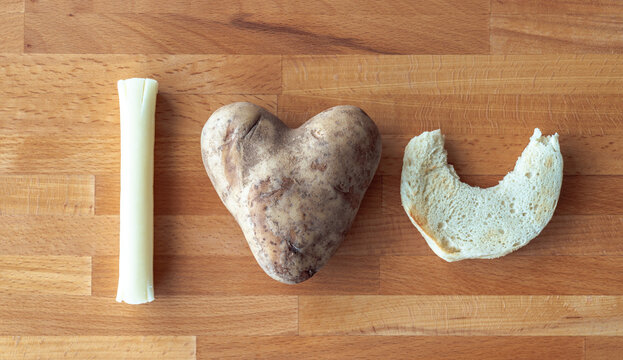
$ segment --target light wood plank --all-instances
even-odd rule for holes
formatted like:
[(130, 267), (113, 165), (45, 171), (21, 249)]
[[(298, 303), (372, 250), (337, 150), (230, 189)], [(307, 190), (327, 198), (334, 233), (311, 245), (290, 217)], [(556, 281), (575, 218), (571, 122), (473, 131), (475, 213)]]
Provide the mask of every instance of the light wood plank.
[[(530, 129), (519, 135), (445, 135), (445, 148), (448, 153), (448, 162), (454, 166), (458, 174), (465, 175), (474, 175), (505, 174), (512, 171), (518, 158), (528, 144), (534, 129)], [(564, 164), (563, 171), (565, 175), (623, 175), (623, 135), (596, 135), (565, 135), (559, 136), (560, 146)], [(387, 135), (383, 136), (382, 160), (379, 166), (378, 173), (384, 175), (397, 175), (401, 173), (404, 154), (404, 150), (412, 137), (421, 134), (418, 132), (412, 135)], [(546, 136), (554, 133), (545, 133)]]
[[(203, 170), (199, 172), (178, 172), (172, 171), (156, 172), (154, 179), (154, 213), (160, 215), (229, 215), (228, 211), (222, 203), (211, 183), (207, 175)], [(98, 175), (96, 181), (96, 214), (102, 215), (119, 214), (119, 181), (118, 175)], [(382, 188), (381, 177), (377, 177), (372, 181), (360, 208), (360, 214), (364, 212), (372, 215), (380, 214), (380, 209)]]
[[(86, 172), (111, 176), (119, 173), (120, 163), (120, 134), (81, 136), (58, 136), (43, 137), (39, 135), (30, 135), (26, 136), (12, 135), (5, 136), (0, 144), (0, 171), (15, 173), (52, 173), (57, 174)], [(179, 172), (186, 171), (205, 172), (201, 157), (199, 136), (200, 130), (196, 136), (157, 137), (154, 150), (154, 165), (156, 173), (162, 170)]]
[(527, 256), (507, 257), (491, 260), (468, 260), (450, 264), (439, 258), (430, 256), (382, 256), (381, 261), (381, 294), (392, 295), (623, 295), (623, 257), (619, 256)]
[[(16, 12), (4, 12), (0, 10), (0, 33), (2, 36), (2, 41), (0, 41), (0, 53), (22, 53), (24, 49), (24, 14)], [(13, 6), (8, 3), (9, 8)]]
[(618, 95), (533, 95), (529, 94), (517, 95), (492, 94), (470, 95), (426, 95), (394, 94), (390, 95), (341, 94), (332, 96), (322, 95), (279, 95), (279, 117), (291, 126), (297, 126), (318, 113), (332, 106), (349, 104), (361, 107), (376, 123), (383, 135), (416, 135), (425, 130), (441, 129), (445, 135), (493, 134), (498, 135), (531, 133), (536, 126), (546, 133), (557, 132), (563, 136), (570, 135), (617, 134), (623, 132), (623, 99)]
[(118, 172), (120, 167), (119, 135), (66, 136), (61, 134), (56, 136), (24, 135), (9, 135), (3, 136), (3, 140), (0, 144), (0, 171), (7, 173), (39, 173), (52, 178), (57, 177), (63, 178), (67, 174), (104, 172), (108, 173), (114, 171)]
[[(623, 296), (620, 276), (623, 256), (622, 160), (620, 140), (623, 127), (623, 64), (622, 51), (623, 4), (617, 0), (519, 0), (341, 1), (235, 0), (224, 2), (133, 0), (0, 0), (0, 159), (0, 185), (4, 176), (58, 177), (86, 174), (91, 178), (91, 210), (82, 217), (57, 209), (34, 217), (27, 210), (6, 217), (0, 192), (0, 332), (0, 358), (302, 358), (453, 358), (480, 359), (509, 358), (614, 359), (622, 353)], [(332, 105), (360, 105), (377, 123), (383, 135), (383, 156), (379, 172), (345, 241), (333, 259), (311, 280), (293, 288), (270, 280), (256, 264), (238, 226), (218, 198), (202, 166), (197, 137), (204, 122), (218, 106), (243, 99), (266, 107), (294, 126)], [(513, 165), (535, 126), (547, 133), (560, 132), (565, 160), (565, 176), (559, 208), (550, 224), (529, 245), (500, 260), (447, 264), (435, 256), (405, 215), (397, 195), (404, 147), (411, 136), (440, 127), (447, 136), (450, 161), (471, 185), (494, 186)], [(156, 302), (133, 307), (114, 302), (118, 248), (119, 144), (116, 80), (131, 76), (151, 76), (161, 81), (157, 107), (155, 254), (156, 258)], [(71, 278), (87, 280), (92, 293), (53, 284)], [(93, 258), (93, 273), (73, 264), (73, 260)], [(341, 55), (378, 53), (411, 54), (407, 56)], [(246, 57), (206, 54), (252, 54)]]
[[(77, 256), (114, 255), (118, 254), (119, 233), (119, 215), (83, 217), (41, 217), (19, 216), (0, 216), (0, 253), (10, 255), (72, 255)], [(186, 216), (154, 216), (154, 253), (158, 255), (204, 255), (249, 256), (250, 251), (241, 231), (232, 216), (228, 215)]]
[[(108, 135), (117, 138), (119, 133), (119, 100), (117, 94), (25, 94), (4, 99), (0, 108), (0, 132), (6, 135), (55, 135), (64, 138), (71, 136), (87, 136)], [(276, 95), (205, 95), (160, 93), (157, 98), (155, 131), (158, 138), (185, 135), (192, 136), (196, 142), (203, 126), (212, 112), (224, 105), (239, 101), (250, 101), (275, 113), (277, 100)]]
[(460, 358), (466, 360), (520, 359), (549, 358), (556, 359), (583, 360), (584, 340), (578, 337), (418, 337), (406, 336), (347, 336), (249, 337), (206, 337), (202, 336), (197, 338), (197, 359), (239, 359), (243, 358), (266, 359), (283, 359), (287, 358), (308, 359), (409, 359), (446, 360), (456, 358), (460, 353)]
[(546, 15), (536, 14), (491, 14), (490, 34), (492, 54), (547, 54), (570, 53), (605, 53), (610, 54), (623, 52), (623, 37), (620, 32), (623, 27), (623, 15), (620, 11), (611, 14), (595, 15), (588, 15), (584, 14), (572, 15), (550, 14)]
[(552, 0), (548, 1), (532, 0), (497, 0), (491, 2), (491, 12), (495, 14), (501, 13), (514, 14), (528, 13), (535, 14), (605, 14), (620, 13), (623, 9), (623, 4), (618, 0), (593, 0), (589, 1), (567, 0)]
[(623, 61), (620, 55), (558, 55), (536, 56), (521, 55), (505, 56), (500, 55), (484, 56), (477, 55), (411, 56), (353, 55), (349, 56), (287, 56), (283, 58), (283, 93), (290, 95), (352, 95), (425, 94), (429, 95), (440, 94), (556, 94), (560, 95), (581, 94), (621, 94), (623, 90)]
[[(297, 126), (318, 113), (330, 107), (343, 104), (350, 104), (362, 107), (375, 121), (384, 135), (418, 135), (421, 131), (441, 128), (445, 135), (488, 134), (520, 134), (529, 133), (537, 126), (545, 133), (557, 132), (562, 135), (599, 135), (620, 134), (623, 130), (623, 101), (619, 95), (580, 95), (562, 96), (502, 95), (444, 96), (426, 95), (357, 96), (296, 96), (284, 95), (279, 97), (279, 116), (290, 126)], [(14, 134), (71, 133), (87, 135), (118, 133), (118, 98), (116, 94), (87, 96), (78, 94), (28, 94), (3, 99), (0, 115), (8, 121), (0, 122), (0, 131), (6, 134)], [(158, 136), (197, 135), (210, 114), (219, 107), (235, 101), (250, 101), (276, 113), (276, 95), (198, 95), (161, 93), (157, 99), (156, 130)]]
[[(72, 255), (76, 256), (113, 255), (118, 254), (118, 215), (88, 217), (58, 217), (0, 216), (0, 253), (7, 255)], [(154, 249), (156, 255), (203, 256), (250, 256), (250, 251), (242, 233), (232, 216), (228, 215), (189, 215), (155, 216)], [(508, 256), (549, 256), (572, 255), (599, 256), (604, 255), (623, 255), (623, 215), (556, 215), (539, 236), (528, 245)], [(422, 255), (435, 256), (405, 214), (392, 217), (378, 215), (366, 207), (359, 214), (336, 256)]]
[(623, 352), (623, 337), (586, 337), (585, 360), (609, 360), (619, 358)]
[(0, 94), (15, 96), (42, 94), (62, 94), (117, 95), (116, 80), (132, 77), (149, 77), (157, 79), (159, 83), (159, 97), (166, 93), (205, 94), (279, 94), (281, 84), (281, 58), (276, 56), (193, 55), (17, 55), (5, 54), (0, 56)]
[[(617, 215), (556, 215), (537, 238), (531, 241), (530, 244), (509, 255), (509, 257), (522, 256), (549, 256), (572, 255), (598, 256), (605, 255), (623, 255), (623, 216)], [(356, 221), (344, 242), (337, 252), (338, 255), (420, 255), (435, 256), (420, 234), (411, 223), (405, 213), (401, 216), (388, 217), (384, 216), (376, 217), (360, 222)]]
[[(8, 142), (2, 145), (8, 155), (4, 159), (0, 158), (0, 166), (7, 171), (24, 173), (33, 171), (46, 172), (57, 172), (102, 171), (108, 174), (96, 176), (96, 192), (97, 214), (118, 214), (118, 181), (119, 158), (116, 140), (109, 137), (83, 137), (66, 141), (54, 140), (54, 144), (45, 140), (40, 141), (35, 145), (41, 151), (19, 152), (20, 147), (37, 141), (35, 136)], [(222, 215), (227, 214), (204, 172), (198, 150), (197, 140), (157, 140), (156, 151), (159, 155), (156, 163), (155, 194), (156, 214), (203, 214), (212, 213)], [(448, 136), (449, 161), (454, 165), (464, 180), (474, 185), (487, 186), (495, 185), (503, 176), (464, 176), (478, 173), (501, 174), (511, 170), (517, 157), (525, 145), (527, 136), (486, 137), (487, 146), (477, 138)], [(619, 174), (623, 172), (619, 143), (610, 137), (592, 136), (588, 137), (568, 137), (562, 142), (566, 174), (576, 174), (581, 171), (585, 174), (593, 175), (601, 172)], [(567, 180), (572, 186), (581, 185), (584, 197), (590, 200), (592, 196), (603, 198), (604, 202), (590, 203), (589, 209), (593, 206), (605, 206), (600, 212), (584, 212), (585, 205), (571, 198), (574, 210), (566, 213), (573, 214), (620, 214), (614, 198), (589, 187), (595, 182), (608, 185), (615, 194), (619, 190), (614, 184), (618, 183), (618, 177), (599, 177), (584, 179), (580, 177), (567, 176), (563, 188), (563, 198), (568, 190), (574, 197), (580, 189), (567, 190)], [(385, 147), (382, 164), (379, 170), (379, 174), (391, 174), (386, 191), (392, 192), (400, 187), (397, 179), (401, 170), (403, 144), (408, 143), (408, 137), (385, 137)], [(388, 201), (396, 202), (397, 193), (389, 195)], [(609, 152), (609, 156), (602, 156), (604, 151)], [(600, 151), (590, 151), (598, 147)], [(197, 171), (188, 172), (189, 168)]]
[[(205, 171), (201, 172), (157, 172), (154, 176), (154, 213), (158, 215), (210, 215), (223, 216), (229, 214), (216, 193)], [(114, 175), (98, 175), (96, 179), (96, 215), (119, 215), (119, 174)], [(200, 163), (200, 154), (197, 154), (198, 159)]]
[(111, 254), (118, 253), (119, 231), (119, 221), (118, 216), (104, 216), (84, 217), (62, 216), (0, 216), (0, 254), (11, 255), (57, 255), (90, 256), (97, 254)]
[[(623, 204), (619, 201), (623, 196), (623, 177), (619, 176), (564, 176), (561, 192), (554, 216), (561, 215), (623, 215)], [(405, 215), (404, 210), (401, 205), (399, 189), (400, 185), (400, 176), (383, 176), (383, 192), (382, 197), (384, 215)], [(473, 186), (488, 187), (495, 186), (504, 176), (461, 176), (461, 180)]]
[(196, 358), (196, 338), (192, 336), (1, 336), (0, 341), (0, 351), (6, 359), (86, 359), (101, 360), (118, 359), (159, 359), (190, 360)]
[[(377, 294), (379, 287), (379, 258), (375, 256), (345, 256), (333, 257), (312, 279), (296, 286), (279, 283), (265, 274), (247, 249), (245, 256), (156, 256), (154, 260), (154, 272), (155, 286), (159, 294), (168, 296), (189, 295), (218, 295), (222, 296), (251, 295), (346, 294)], [(93, 268), (93, 295), (112, 297), (116, 294), (117, 280), (118, 257), (95, 257)]]
[[(30, 173), (34, 172), (47, 173), (89, 172), (109, 177), (118, 176), (120, 165), (119, 140), (119, 134), (85, 136), (81, 134), (77, 136), (43, 137), (36, 135), (21, 136), (17, 135), (9, 135), (5, 137), (0, 145), (0, 149), (3, 153), (0, 157), (0, 171), (16, 173)], [(200, 129), (195, 136), (188, 135), (174, 136), (157, 136), (155, 140), (154, 157), (154, 167), (156, 172), (190, 172), (194, 174), (205, 172), (201, 156), (199, 139)], [(23, 151), (26, 147), (30, 151)]]
[(3, 13), (23, 13), (25, 5), (24, 4), (25, 0), (4, 0), (0, 1), (0, 14)]
[(489, 52), (488, 33), (488, 14), (472, 14), (406, 15), (398, 14), (390, 15), (362, 13), (357, 16), (346, 14), (291, 13), (286, 16), (282, 13), (247, 13), (225, 14), (207, 11), (181, 14), (84, 13), (49, 15), (45, 13), (26, 13), (24, 33), (25, 50), (30, 53), (127, 53), (144, 54), (148, 53), (221, 54), (276, 54), (383, 53), (484, 54)]
[[(59, 218), (41, 219), (22, 217), (0, 217), (0, 237), (5, 239), (0, 245), (0, 252), (7, 254), (37, 254), (110, 255), (115, 253), (118, 241), (118, 218), (114, 216), (98, 216), (79, 219)], [(223, 207), (215, 196), (213, 208), (201, 206), (195, 210), (204, 214), (200, 216), (155, 216), (155, 250), (157, 254), (180, 255), (248, 255), (248, 248), (242, 234), (234, 220), (225, 210), (219, 215), (213, 212)], [(411, 224), (401, 208), (397, 193), (393, 190), (385, 196), (387, 211), (395, 211), (397, 216), (389, 217), (379, 213), (380, 190), (381, 182), (375, 179), (349, 234), (337, 253), (345, 255), (380, 255), (385, 254), (432, 255), (420, 235)], [(623, 244), (620, 240), (623, 229), (622, 217), (606, 215), (561, 215), (557, 213), (539, 237), (528, 245), (512, 255), (623, 255)], [(118, 212), (118, 196), (110, 195), (111, 212)], [(487, 186), (482, 177), (471, 178), (473, 184)], [(201, 190), (196, 196), (198, 204), (203, 202)], [(498, 180), (494, 177), (488, 177), (490, 186)], [(167, 204), (163, 203), (162, 210), (166, 210)], [(581, 208), (582, 198), (579, 204), (574, 208)], [(190, 194), (187, 203), (192, 204)]]
[(231, 214), (219, 215), (211, 214), (206, 216), (156, 216), (154, 224), (154, 248), (155, 254), (166, 255), (205, 255), (228, 256), (248, 256), (251, 252), (241, 230)]
[(156, 13), (193, 14), (218, 13), (225, 14), (250, 13), (290, 15), (295, 14), (340, 14), (344, 16), (352, 14), (367, 14), (372, 13), (386, 15), (414, 15), (423, 14), (427, 15), (456, 14), (487, 14), (489, 10), (489, 1), (477, 0), (468, 0), (457, 3), (447, 0), (436, 0), (423, 3), (406, 0), (397, 0), (390, 3), (382, 0), (371, 0), (363, 2), (354, 0), (348, 0), (336, 2), (327, 2), (315, 0), (310, 1), (270, 0), (259, 2), (251, 0), (234, 0), (226, 2), (208, 2), (181, 0), (175, 0), (164, 3), (154, 0), (135, 0), (131, 1), (117, 0), (106, 1), (98, 0), (39, 0), (27, 2), (27, 12), (96, 13)]
[(91, 295), (91, 257), (61, 256), (16, 256), (0, 255), (0, 292), (11, 294), (15, 293), (21, 296), (29, 296), (41, 294), (80, 295)]
[(189, 335), (294, 335), (297, 331), (297, 296), (210, 296), (206, 297), (194, 296), (172, 297), (160, 296), (156, 287), (156, 300), (148, 305), (136, 306), (117, 303), (113, 297), (40, 295), (34, 296), (20, 296), (0, 294), (0, 335), (24, 334), (33, 335), (144, 335), (165, 334), (169, 336)]
[[(94, 195), (95, 187), (94, 176), (90, 175), (0, 175), (0, 215), (17, 215), (21, 214), (34, 215), (92, 215), (94, 211)], [(28, 152), (24, 148), (24, 152), (16, 153), (16, 162), (24, 154)]]
[(619, 335), (623, 334), (623, 297), (617, 296), (373, 296), (299, 296), (299, 331), (301, 335), (418, 335), (505, 336), (509, 335), (538, 336)]
[[(55, 136), (42, 137), (35, 132), (49, 133), (44, 127), (24, 136), (19, 135), (19, 127), (12, 125), (0, 148), (5, 153), (0, 158), (0, 169), (10, 172), (30, 173), (34, 172), (45, 173), (87, 172), (109, 176), (117, 174), (120, 167), (118, 125), (93, 125), (91, 130), (81, 132), (77, 129), (90, 126), (86, 123), (75, 125), (76, 130), (68, 130)], [(449, 162), (454, 165), (459, 174), (474, 175), (504, 174), (513, 169), (517, 158), (528, 143), (535, 128), (529, 128), (515, 134), (456, 134), (452, 131), (445, 133)], [(564, 173), (571, 175), (623, 175), (623, 134), (609, 134), (560, 135), (561, 150), (564, 158)], [(155, 169), (176, 172), (203, 172), (198, 135), (209, 112), (202, 117), (189, 118), (185, 125), (177, 124), (177, 118), (164, 118), (156, 124)], [(434, 130), (433, 126), (400, 135), (382, 134), (383, 145), (382, 158), (378, 172), (383, 175), (398, 175), (401, 171), (405, 147), (413, 136), (419, 135), (423, 130)], [(26, 152), (20, 151), (26, 146), (32, 151)], [(72, 127), (71, 122), (58, 128)], [(29, 120), (21, 123), (28, 128)], [(101, 127), (107, 128), (101, 132), (96, 131)], [(189, 129), (195, 129), (194, 135)]]

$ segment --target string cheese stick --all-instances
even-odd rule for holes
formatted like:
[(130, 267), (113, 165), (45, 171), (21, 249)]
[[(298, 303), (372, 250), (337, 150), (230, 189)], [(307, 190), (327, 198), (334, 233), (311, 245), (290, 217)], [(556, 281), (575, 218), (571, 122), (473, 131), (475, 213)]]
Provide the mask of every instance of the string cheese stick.
[(153, 276), (153, 182), (155, 119), (155, 105), (158, 88), (158, 82), (152, 79), (133, 78), (118, 81), (120, 110), (121, 146), (120, 193), (120, 246), (118, 291), (116, 301), (131, 304), (139, 304), (154, 301)]

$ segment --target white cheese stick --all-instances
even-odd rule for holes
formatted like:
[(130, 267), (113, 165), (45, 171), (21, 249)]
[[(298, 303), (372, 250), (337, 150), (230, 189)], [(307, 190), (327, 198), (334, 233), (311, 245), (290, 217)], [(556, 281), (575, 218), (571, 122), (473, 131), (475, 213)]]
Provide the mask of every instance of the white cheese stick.
[(153, 193), (155, 114), (155, 108), (158, 83), (154, 79), (133, 78), (118, 81), (120, 110), (121, 146), (120, 193), (120, 246), (118, 291), (116, 301), (131, 304), (139, 304), (154, 301), (153, 274)]

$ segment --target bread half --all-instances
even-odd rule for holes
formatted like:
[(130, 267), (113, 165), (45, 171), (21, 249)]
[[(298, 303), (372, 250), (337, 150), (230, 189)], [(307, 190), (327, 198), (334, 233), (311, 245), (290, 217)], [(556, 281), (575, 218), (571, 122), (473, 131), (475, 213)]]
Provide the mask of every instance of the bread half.
[(401, 181), (401, 198), (403, 207), (410, 219), (436, 254), (447, 261), (454, 261), (471, 258), (482, 258), (487, 259), (501, 257), (527, 244), (540, 233), (550, 220), (557, 205), (562, 182), (563, 162), (557, 135), (543, 137), (539, 129), (535, 129), (529, 143), (517, 161), (514, 170), (509, 173), (495, 187), (485, 188), (473, 187), (460, 181), (452, 165), (447, 165), (447, 153), (444, 147), (444, 138), (440, 131), (425, 132), (410, 141), (405, 151)]

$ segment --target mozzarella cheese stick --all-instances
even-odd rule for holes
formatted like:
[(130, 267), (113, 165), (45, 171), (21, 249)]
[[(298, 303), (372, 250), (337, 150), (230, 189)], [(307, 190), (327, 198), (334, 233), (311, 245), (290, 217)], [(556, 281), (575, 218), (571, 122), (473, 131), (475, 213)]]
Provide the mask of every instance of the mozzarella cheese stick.
[(153, 274), (153, 193), (155, 114), (155, 108), (158, 83), (154, 79), (133, 78), (118, 81), (120, 112), (121, 144), (120, 195), (120, 246), (118, 291), (116, 301), (131, 304), (140, 304), (154, 301)]

